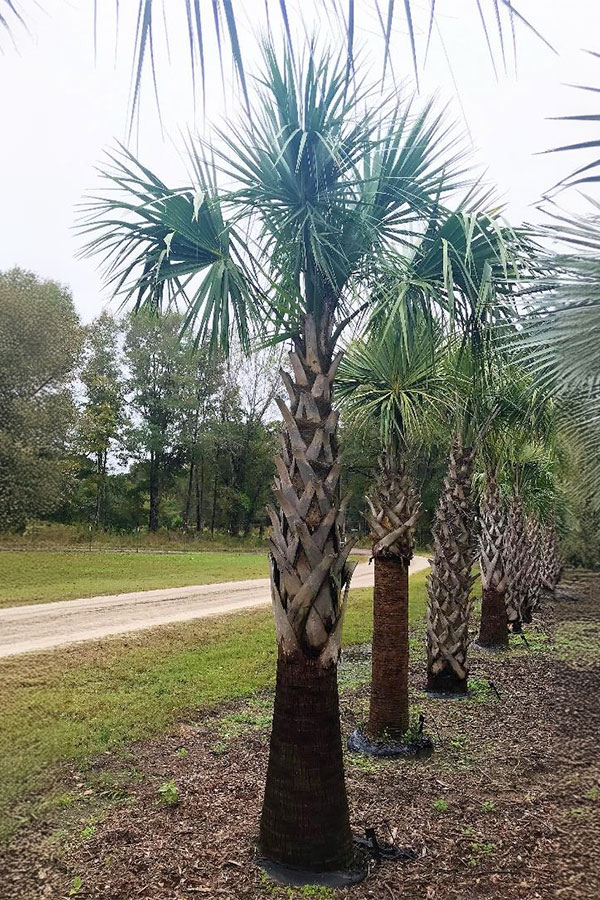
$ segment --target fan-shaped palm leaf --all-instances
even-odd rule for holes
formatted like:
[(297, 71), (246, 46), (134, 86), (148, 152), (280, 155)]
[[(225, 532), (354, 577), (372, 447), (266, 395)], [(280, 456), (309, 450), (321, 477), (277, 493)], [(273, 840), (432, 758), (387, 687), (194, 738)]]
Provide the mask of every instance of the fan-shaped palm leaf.
[(445, 406), (451, 406), (453, 395), (445, 362), (447, 340), (439, 323), (418, 308), (410, 312), (405, 309), (395, 311), (396, 324), (390, 324), (383, 333), (371, 331), (368, 340), (352, 342), (346, 353), (338, 374), (337, 393), (345, 415), (360, 428), (373, 427), (378, 429), (382, 447), (393, 452), (397, 450), (405, 451), (408, 442), (422, 435), (427, 421), (438, 421)]

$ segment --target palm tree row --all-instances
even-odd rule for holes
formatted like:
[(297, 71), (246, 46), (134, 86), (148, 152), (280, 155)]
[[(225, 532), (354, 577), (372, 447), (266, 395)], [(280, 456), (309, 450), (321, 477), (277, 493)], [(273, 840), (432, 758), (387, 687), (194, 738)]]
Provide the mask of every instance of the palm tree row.
[[(337, 676), (344, 613), (353, 569), (344, 524), (348, 497), (341, 497), (335, 383), (348, 415), (377, 430), (381, 440), (381, 470), (367, 500), (375, 563), (375, 614), (371, 710), (366, 734), (374, 742), (389, 736), (401, 741), (408, 728), (408, 572), (421, 502), (409, 470), (414, 442), (427, 441), (422, 422), (450, 437), (448, 469), (436, 517), (427, 630), (429, 688), (446, 693), (467, 690), (469, 622), (479, 545), (476, 466), (483, 447), (502, 431), (499, 395), (507, 334), (515, 337), (516, 291), (528, 248), (523, 236), (506, 227), (467, 170), (453, 130), (429, 102), (418, 109), (413, 101), (386, 101), (357, 74), (349, 82), (346, 58), (308, 47), (304, 60), (264, 45), (262, 78), (256, 83), (252, 114), (216, 133), (213, 143), (188, 142), (192, 183), (172, 190), (124, 149), (112, 156), (103, 173), (109, 189), (87, 203), (82, 224), (89, 252), (103, 257), (107, 282), (127, 300), (158, 313), (175, 303), (186, 308), (185, 327), (214, 350), (226, 353), (234, 336), (248, 349), (257, 341), (288, 341), (288, 367), (280, 373), (288, 398), (277, 400), (284, 424), (271, 516), (271, 589), (277, 646), (277, 673), (273, 723), (258, 848), (264, 866), (277, 876), (313, 880), (314, 872), (337, 872), (340, 884), (361, 878), (365, 871), (355, 860), (344, 779)], [(489, 469), (485, 497), (492, 510), (485, 533), (486, 565), (497, 569), (501, 526), (499, 469)], [(365, 340), (342, 350), (345, 331), (365, 320), (369, 323)], [(493, 573), (485, 588), (502, 594), (503, 580)], [(509, 553), (505, 554), (507, 611), (510, 603)], [(523, 600), (519, 600), (514, 620), (525, 618)]]
[[(508, 646), (509, 624), (518, 632), (522, 620), (531, 621), (531, 612), (539, 603), (542, 588), (554, 589), (559, 573), (554, 525), (542, 526), (532, 512), (525, 521), (521, 496), (526, 489), (529, 505), (538, 498), (537, 511), (547, 516), (555, 495), (551, 447), (543, 447), (551, 432), (551, 405), (511, 361), (511, 354), (499, 352), (496, 329), (487, 360), (475, 363), (465, 347), (465, 333), (457, 334), (435, 307), (426, 312), (405, 293), (402, 307), (383, 329), (377, 322), (365, 340), (352, 343), (340, 368), (338, 392), (346, 417), (360, 429), (378, 428), (383, 452), (379, 475), (366, 501), (375, 565), (373, 660), (369, 719), (361, 739), (350, 741), (355, 750), (397, 753), (408, 730), (408, 645), (406, 637), (408, 600), (407, 568), (413, 551), (413, 533), (419, 509), (419, 492), (409, 473), (410, 444), (425, 443), (436, 430), (454, 436), (449, 447), (449, 463), (433, 530), (434, 556), (428, 585), (430, 598), (427, 626), (428, 662), (427, 687), (436, 694), (464, 693), (467, 689), (469, 632), (475, 560), (479, 557), (482, 583), (482, 612), (478, 646), (500, 648)], [(512, 494), (511, 525), (519, 534), (510, 534), (505, 498)], [(499, 315), (489, 302), (488, 314), (492, 321)], [(482, 472), (474, 478), (475, 463), (479, 462)], [(532, 435), (538, 436), (539, 445), (530, 446)], [(481, 485), (478, 505), (475, 487)], [(547, 495), (541, 509), (538, 497)]]

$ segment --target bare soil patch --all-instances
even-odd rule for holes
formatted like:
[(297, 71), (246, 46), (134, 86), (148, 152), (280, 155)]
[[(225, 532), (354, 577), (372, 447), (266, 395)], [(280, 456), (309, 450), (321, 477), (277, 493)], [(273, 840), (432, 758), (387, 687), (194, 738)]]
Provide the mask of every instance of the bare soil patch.
[[(347, 782), (355, 833), (374, 825), (380, 838), (412, 848), (419, 855), (415, 861), (377, 865), (364, 883), (344, 891), (294, 891), (271, 884), (252, 863), (267, 759), (271, 698), (268, 692), (182, 724), (169, 735), (131, 746), (126, 754), (103, 754), (87, 771), (70, 773), (73, 802), (22, 830), (0, 857), (0, 896), (5, 900), (37, 900), (75, 896), (92, 900), (180, 900), (184, 898), (281, 898), (308, 897), (447, 900), (454, 898), (595, 900), (600, 894), (600, 701), (600, 577), (568, 578), (566, 588), (580, 599), (546, 604), (526, 633), (528, 647), (515, 635), (506, 654), (471, 652), (472, 690), (468, 700), (434, 701), (425, 697), (422, 633), (412, 632), (411, 692), (437, 745), (430, 760), (378, 760), (347, 754)], [(366, 647), (348, 650), (341, 671), (343, 730), (347, 735), (365, 718), (368, 700), (369, 655)]]

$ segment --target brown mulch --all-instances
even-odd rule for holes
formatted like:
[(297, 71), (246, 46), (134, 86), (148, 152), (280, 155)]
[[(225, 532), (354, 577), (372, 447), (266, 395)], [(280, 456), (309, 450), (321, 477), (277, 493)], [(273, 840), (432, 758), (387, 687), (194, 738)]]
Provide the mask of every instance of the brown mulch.
[[(106, 753), (86, 775), (74, 776), (83, 801), (61, 835), (56, 821), (38, 822), (21, 831), (0, 858), (0, 900), (62, 900), (70, 895), (89, 900), (155, 900), (318, 897), (422, 900), (517, 900), (600, 898), (600, 577), (572, 577), (563, 586), (580, 599), (546, 604), (526, 634), (529, 648), (515, 636), (509, 653), (496, 655), (474, 650), (470, 658), (474, 695), (467, 701), (430, 700), (420, 693), (424, 676), (422, 657), (411, 664), (413, 698), (425, 712), (427, 727), (436, 742), (436, 753), (427, 761), (373, 761), (347, 756), (347, 780), (353, 827), (357, 834), (374, 825), (382, 842), (392, 834), (399, 845), (410, 847), (418, 854), (417, 860), (376, 865), (362, 884), (342, 892), (296, 892), (270, 884), (252, 862), (266, 765), (269, 730), (263, 719), (268, 698), (229, 706), (169, 735), (133, 746), (127, 760)], [(364, 716), (368, 699), (366, 651), (351, 651), (341, 668), (343, 729), (347, 735)], [(157, 803), (158, 786), (172, 780), (178, 785), (179, 803), (171, 808)], [(110, 794), (92, 834), (80, 836), (94, 809)], [(578, 651), (583, 624), (587, 642), (585, 654)], [(117, 783), (122, 795), (114, 802)]]

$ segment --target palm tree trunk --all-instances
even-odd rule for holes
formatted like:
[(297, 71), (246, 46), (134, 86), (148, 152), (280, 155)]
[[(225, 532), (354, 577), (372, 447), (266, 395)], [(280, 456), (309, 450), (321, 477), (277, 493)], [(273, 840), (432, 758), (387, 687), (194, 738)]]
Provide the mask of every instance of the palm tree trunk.
[(289, 656), (280, 646), (278, 655), (276, 689), (268, 771), (261, 822), (260, 839), (261, 852), (265, 857), (296, 868), (326, 870), (344, 869), (352, 859), (352, 841), (348, 821), (348, 809), (344, 780), (336, 665), (323, 666), (318, 659), (311, 659), (302, 650)]
[(495, 473), (487, 471), (486, 486), (481, 506), (480, 525), (480, 563), (482, 590), (482, 600), (480, 630), (477, 642), (480, 646), (488, 648), (502, 648), (508, 646), (508, 615), (505, 601), (506, 581), (504, 562), (505, 517)]
[(448, 470), (444, 483), (433, 528), (434, 550), (431, 573), (427, 583), (429, 599), (427, 618), (427, 648), (428, 654), (427, 689), (432, 692), (452, 695), (466, 692), (468, 679), (467, 654), (469, 639), (468, 628), (472, 603), (471, 590), (476, 577), (471, 573), (478, 552), (475, 531), (475, 512), (471, 488), (475, 447), (464, 447), (460, 434), (455, 439), (451, 450)]
[(375, 558), (374, 617), (372, 655), (372, 673), (369, 717), (367, 730), (370, 738), (376, 740), (384, 735), (399, 738), (407, 731), (409, 723), (408, 672), (408, 566), (404, 560), (381, 556)]
[(336, 436), (338, 414), (331, 406), (331, 384), (342, 354), (334, 356), (326, 328), (318, 336), (313, 318), (307, 315), (304, 324), (304, 338), (289, 355), (293, 376), (281, 371), (289, 397), (289, 406), (278, 398), (285, 431), (273, 490), (280, 509), (268, 508), (274, 532), (270, 536), (272, 600), (278, 649), (277, 677), (274, 716), (260, 830), (260, 852), (271, 863), (315, 871), (332, 871), (351, 865), (353, 853), (343, 769), (337, 678), (344, 606), (352, 569), (347, 560), (352, 544), (342, 542), (347, 499), (340, 501), (336, 495), (340, 469)]
[(525, 577), (528, 551), (526, 546), (523, 506), (520, 496), (516, 494), (513, 498), (509, 514), (506, 538), (506, 555), (505, 559), (506, 577), (506, 602), (508, 618), (514, 633), (520, 633), (522, 629), (522, 609), (525, 593)]
[(501, 649), (508, 646), (508, 634), (506, 607), (503, 592), (499, 592), (494, 588), (482, 588), (482, 599), (480, 628), (477, 643), (480, 647), (495, 649)]
[(542, 546), (543, 544), (541, 573), (542, 585), (545, 589), (553, 593), (560, 579), (562, 564), (558, 547), (558, 541), (556, 529), (553, 521), (543, 529), (542, 536)]
[(528, 515), (525, 525), (525, 534), (527, 549), (526, 562), (521, 610), (521, 620), (528, 625), (532, 620), (532, 613), (539, 604), (541, 595), (541, 555), (542, 551), (539, 524), (534, 515)]
[(374, 543), (373, 556), (375, 561), (373, 610), (374, 615), (370, 709), (367, 731), (371, 740), (376, 740), (384, 735), (399, 738), (407, 731), (409, 724), (408, 671), (409, 652), (408, 637), (409, 564), (413, 554), (414, 530), (420, 514), (421, 504), (410, 478), (391, 453), (386, 453), (380, 460), (381, 471), (371, 496), (367, 498), (368, 509), (367, 518)]

